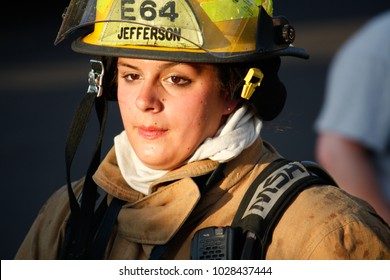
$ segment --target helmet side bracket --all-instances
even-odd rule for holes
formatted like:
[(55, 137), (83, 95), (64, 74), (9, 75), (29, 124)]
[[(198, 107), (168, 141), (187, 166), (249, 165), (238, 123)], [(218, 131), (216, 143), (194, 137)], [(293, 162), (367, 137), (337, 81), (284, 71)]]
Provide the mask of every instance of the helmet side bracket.
[(295, 30), (293, 26), (289, 24), (288, 20), (283, 16), (271, 17), (261, 6), (261, 10), (258, 16), (257, 28), (256, 41), (257, 52), (262, 53), (275, 51), (276, 50), (285, 49), (289, 47), (289, 45), (293, 43), (295, 39)]

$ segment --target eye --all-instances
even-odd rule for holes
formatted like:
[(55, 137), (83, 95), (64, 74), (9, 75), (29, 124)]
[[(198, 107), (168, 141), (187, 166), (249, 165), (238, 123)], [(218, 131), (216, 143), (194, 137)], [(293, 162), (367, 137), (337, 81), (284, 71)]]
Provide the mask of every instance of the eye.
[(191, 80), (178, 76), (173, 75), (169, 77), (168, 77), (167, 81), (175, 85), (181, 85), (179, 86), (187, 85), (191, 83)]
[(140, 75), (138, 74), (130, 73), (128, 74), (124, 74), (123, 77), (124, 78), (127, 80), (132, 81), (140, 79)]

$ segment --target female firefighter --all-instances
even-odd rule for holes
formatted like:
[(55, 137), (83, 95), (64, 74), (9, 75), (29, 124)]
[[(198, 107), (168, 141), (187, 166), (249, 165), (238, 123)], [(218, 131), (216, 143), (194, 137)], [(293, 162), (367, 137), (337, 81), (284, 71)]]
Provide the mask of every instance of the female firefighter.
[[(285, 18), (273, 16), (272, 1), (138, 0), (72, 0), (67, 8), (56, 42), (77, 34), (72, 44), (74, 51), (92, 56), (89, 77), (90, 85), (70, 131), (66, 149), (68, 183), (51, 196), (40, 212), (16, 255), (16, 259), (217, 259), (259, 258), (274, 259), (390, 259), (390, 229), (368, 204), (347, 194), (330, 181), (325, 181), (300, 162), (285, 162), (271, 144), (261, 138), (262, 123), (274, 119), (283, 108), (286, 95), (285, 87), (277, 76), (282, 56), (308, 57), (304, 50), (293, 46), (294, 29)], [(125, 130), (114, 138), (114, 146), (100, 162), (100, 139), (85, 178), (71, 182), (69, 169), (89, 111), (94, 103), (103, 129), (107, 100), (114, 100), (118, 103)], [(309, 178), (308, 183), (291, 198), (286, 195), (301, 178)], [(225, 239), (228, 249), (202, 247), (202, 239), (213, 244)], [(273, 231), (263, 230), (269, 224), (273, 224)]]

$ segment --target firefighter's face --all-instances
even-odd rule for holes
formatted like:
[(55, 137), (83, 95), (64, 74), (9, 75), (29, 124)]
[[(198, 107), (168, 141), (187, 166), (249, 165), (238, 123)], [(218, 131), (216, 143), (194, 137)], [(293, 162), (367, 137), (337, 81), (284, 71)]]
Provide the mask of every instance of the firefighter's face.
[(155, 169), (169, 170), (179, 166), (189, 157), (206, 138), (214, 136), (222, 123), (225, 116), (229, 114), (234, 106), (234, 102), (225, 98), (221, 91), (217, 70), (212, 64), (192, 64), (150, 60), (118, 58), (118, 101), (126, 133), (132, 147), (139, 158), (146, 166)]

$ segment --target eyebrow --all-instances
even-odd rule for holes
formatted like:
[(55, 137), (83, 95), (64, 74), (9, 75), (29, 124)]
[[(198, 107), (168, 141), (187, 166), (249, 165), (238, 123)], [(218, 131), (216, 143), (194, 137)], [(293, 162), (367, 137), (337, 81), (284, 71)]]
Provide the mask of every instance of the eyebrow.
[[(161, 67), (162, 70), (167, 69), (174, 66), (182, 64), (182, 65), (186, 65), (193, 68), (195, 71), (199, 73), (203, 71), (203, 67), (200, 66), (203, 64), (190, 63), (176, 62), (172, 62), (168, 61), (159, 66)], [(124, 61), (120, 61), (118, 60), (117, 64), (118, 66), (130, 68), (138, 71), (141, 69), (137, 66), (132, 64), (130, 64)]]
[[(123, 62), (118, 60), (118, 66), (121, 66), (134, 69), (136, 70), (140, 70), (140, 68), (134, 65), (130, 64), (126, 62)], [(168, 68), (181, 64), (184, 64), (180, 62), (168, 62), (161, 65), (160, 66), (165, 69)], [(190, 65), (189, 63), (188, 65)]]

